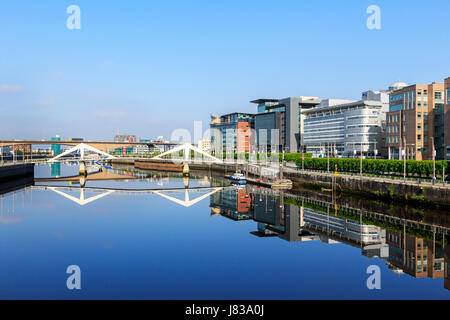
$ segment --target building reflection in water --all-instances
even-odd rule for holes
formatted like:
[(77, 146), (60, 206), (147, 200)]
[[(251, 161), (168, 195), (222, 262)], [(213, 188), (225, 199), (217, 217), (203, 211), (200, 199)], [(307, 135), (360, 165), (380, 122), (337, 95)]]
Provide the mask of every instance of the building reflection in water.
[(60, 177), (61, 175), (61, 162), (53, 162), (55, 163), (51, 163), (51, 176), (54, 177)]
[[(346, 215), (342, 208), (329, 204), (320, 203), (316, 201), (297, 200), (295, 204), (287, 203), (285, 195), (281, 192), (265, 189), (254, 188), (247, 186), (247, 188), (233, 189), (226, 189), (211, 196), (210, 201), (211, 214), (224, 216), (235, 221), (252, 220), (256, 222), (256, 230), (250, 234), (260, 237), (278, 237), (289, 242), (320, 241), (330, 244), (341, 243), (360, 248), (363, 255), (369, 258), (377, 257), (384, 260), (389, 267), (394, 273), (401, 274), (405, 273), (414, 277), (444, 278), (444, 287), (450, 290), (450, 249), (447, 239), (440, 233), (424, 232), (425, 239), (412, 235), (410, 228), (398, 231), (387, 230), (379, 226), (363, 223), (363, 215), (353, 212)], [(391, 224), (395, 228), (399, 225)]]

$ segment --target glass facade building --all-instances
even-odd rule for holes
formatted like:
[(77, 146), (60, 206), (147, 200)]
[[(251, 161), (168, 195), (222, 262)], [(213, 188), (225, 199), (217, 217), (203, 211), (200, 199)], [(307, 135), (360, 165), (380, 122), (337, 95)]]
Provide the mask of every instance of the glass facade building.
[(385, 151), (384, 146), (384, 139), (383, 124), (385, 117), (382, 107), (381, 101), (363, 100), (344, 104), (324, 103), (319, 107), (302, 112), (305, 116), (304, 125), (304, 142), (307, 153), (312, 153), (314, 157), (339, 156), (345, 157), (358, 156), (362, 154), (367, 157), (384, 156)]
[[(55, 144), (51, 146), (51, 151), (52, 149), (53, 156), (59, 155), (61, 152), (61, 145), (57, 145)], [(51, 138), (51, 141), (61, 141), (61, 140), (60, 136), (56, 136)]]
[(251, 139), (256, 138), (252, 136), (252, 128), (254, 128), (254, 115), (246, 113), (234, 113), (220, 116), (213, 115), (210, 123), (211, 135), (211, 151), (215, 153), (250, 153)]

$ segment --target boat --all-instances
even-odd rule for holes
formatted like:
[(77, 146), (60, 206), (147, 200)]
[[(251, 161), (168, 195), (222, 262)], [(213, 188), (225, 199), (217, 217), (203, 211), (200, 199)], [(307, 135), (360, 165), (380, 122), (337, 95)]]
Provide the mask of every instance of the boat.
[(232, 175), (229, 176), (229, 179), (233, 182), (231, 183), (246, 184), (247, 182), (247, 180), (243, 174), (237, 172)]

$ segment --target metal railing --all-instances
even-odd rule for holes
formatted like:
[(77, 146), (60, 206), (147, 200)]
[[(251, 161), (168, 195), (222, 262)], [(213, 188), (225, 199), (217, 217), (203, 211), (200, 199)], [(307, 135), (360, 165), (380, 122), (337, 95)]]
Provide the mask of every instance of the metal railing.
[[(363, 173), (362, 175), (358, 172), (354, 172), (338, 171), (338, 175), (343, 176), (355, 177), (359, 177), (362, 179), (368, 179), (377, 181), (390, 182), (394, 181), (397, 182), (403, 182), (412, 184), (427, 185), (432, 185), (439, 186), (450, 187), (449, 183), (444, 177), (441, 179), (436, 179), (433, 184), (433, 178), (421, 177), (413, 177), (409, 176), (405, 177), (391, 173), (377, 175), (370, 173)], [(292, 170), (296, 172), (317, 173), (317, 174), (333, 176), (335, 174), (334, 171), (328, 171), (315, 169), (305, 168), (304, 169), (297, 167), (296, 168), (290, 167), (283, 167), (287, 171)]]

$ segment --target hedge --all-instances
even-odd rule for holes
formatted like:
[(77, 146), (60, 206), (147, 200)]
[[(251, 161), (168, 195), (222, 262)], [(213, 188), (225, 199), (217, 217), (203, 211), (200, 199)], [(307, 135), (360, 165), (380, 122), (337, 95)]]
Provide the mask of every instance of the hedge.
[[(298, 160), (302, 161), (302, 154), (300, 153), (285, 153), (284, 156), (284, 160), (287, 162), (295, 162)], [(245, 159), (249, 159), (249, 153), (241, 154), (234, 153), (233, 156), (234, 159), (237, 159), (239, 154), (240, 159), (241, 158), (245, 156)], [(312, 158), (312, 154), (310, 153), (305, 153), (305, 158)], [(281, 162), (283, 158), (283, 154), (282, 153), (278, 153), (279, 157), (279, 161)], [(270, 159), (272, 155), (273, 154), (269, 153), (267, 155), (267, 159)], [(222, 154), (222, 158), (225, 159), (227, 156), (227, 154)], [(257, 159), (259, 159), (260, 158), (258, 153), (257, 155), (256, 153)], [(214, 155), (218, 158), (220, 158), (220, 155)]]
[[(404, 161), (400, 160), (368, 159), (362, 159), (362, 165), (363, 173), (380, 174), (403, 174), (404, 170)], [(422, 177), (428, 177), (433, 175), (433, 161), (428, 161), (406, 160), (406, 167), (407, 175), (412, 175)], [(330, 171), (335, 171), (335, 165), (337, 165), (338, 171), (349, 172), (360, 172), (361, 159), (334, 158), (329, 158), (329, 167)], [(328, 158), (305, 158), (304, 168), (307, 169), (321, 170), (326, 171), (328, 167)], [(436, 175), (442, 176), (442, 173), (444, 166), (446, 175), (450, 173), (450, 161), (436, 161)], [(296, 162), (298, 167), (302, 167), (302, 160), (298, 159)]]

